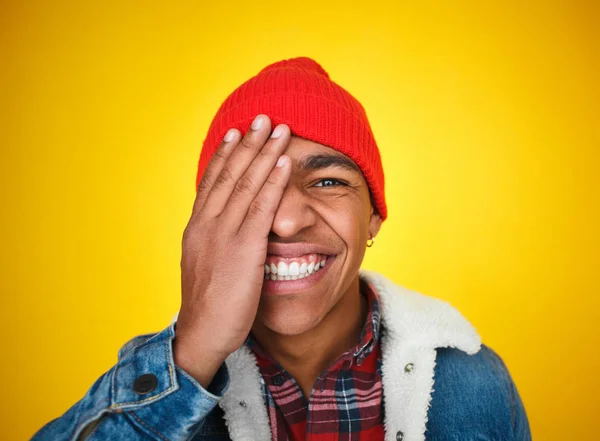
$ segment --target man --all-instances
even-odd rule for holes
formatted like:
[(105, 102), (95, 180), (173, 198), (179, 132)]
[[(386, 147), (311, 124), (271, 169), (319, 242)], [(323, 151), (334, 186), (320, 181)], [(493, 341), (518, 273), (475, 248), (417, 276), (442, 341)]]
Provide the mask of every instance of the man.
[(34, 440), (295, 440), (464, 440), (475, 439), (530, 440), (529, 425), (517, 390), (502, 360), (482, 342), (473, 327), (449, 304), (400, 287), (377, 273), (360, 270), (366, 246), (371, 246), (387, 214), (382, 167), (379, 152), (362, 106), (345, 90), (331, 81), (321, 66), (309, 58), (296, 58), (269, 65), (233, 92), (222, 105), (211, 124), (200, 156), (193, 213), (183, 235), (181, 308), (175, 322), (161, 333), (135, 337), (120, 350), (118, 362), (63, 416), (49, 423), (34, 436)]

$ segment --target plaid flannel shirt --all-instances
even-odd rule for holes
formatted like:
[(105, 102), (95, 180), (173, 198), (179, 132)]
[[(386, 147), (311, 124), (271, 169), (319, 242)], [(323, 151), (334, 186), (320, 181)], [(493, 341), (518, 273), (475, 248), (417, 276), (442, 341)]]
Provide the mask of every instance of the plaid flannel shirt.
[(255, 353), (261, 377), (262, 390), (269, 417), (273, 441), (328, 441), (332, 440), (347, 441), (363, 439), (374, 441), (384, 440), (383, 415), (383, 400), (381, 374), (381, 356), (379, 340), (380, 332), (380, 315), (378, 299), (374, 288), (361, 281), (361, 293), (367, 298), (369, 307), (368, 314), (357, 345), (343, 354), (326, 370), (320, 375), (315, 383), (309, 401), (304, 397), (301, 389), (294, 379), (249, 336), (246, 345)]

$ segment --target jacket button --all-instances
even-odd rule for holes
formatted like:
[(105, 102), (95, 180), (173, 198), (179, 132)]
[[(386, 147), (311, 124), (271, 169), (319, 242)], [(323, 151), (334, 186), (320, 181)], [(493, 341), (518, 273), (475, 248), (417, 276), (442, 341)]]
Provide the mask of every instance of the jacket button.
[(134, 383), (133, 388), (135, 392), (141, 395), (149, 393), (155, 389), (158, 385), (158, 381), (157, 377), (153, 374), (143, 374), (136, 379)]
[(396, 441), (402, 441), (403, 439), (403, 433), (402, 431), (398, 431), (396, 434)]
[(413, 371), (414, 369), (414, 364), (412, 363), (408, 363), (405, 367), (404, 369), (405, 373), (409, 373)]

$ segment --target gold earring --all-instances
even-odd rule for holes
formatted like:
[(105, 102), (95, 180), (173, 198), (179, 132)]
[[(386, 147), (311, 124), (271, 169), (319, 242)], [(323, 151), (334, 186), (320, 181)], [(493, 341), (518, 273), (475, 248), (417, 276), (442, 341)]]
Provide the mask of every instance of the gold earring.
[(372, 247), (374, 243), (374, 237), (370, 237), (368, 241), (367, 242), (366, 246), (368, 247)]

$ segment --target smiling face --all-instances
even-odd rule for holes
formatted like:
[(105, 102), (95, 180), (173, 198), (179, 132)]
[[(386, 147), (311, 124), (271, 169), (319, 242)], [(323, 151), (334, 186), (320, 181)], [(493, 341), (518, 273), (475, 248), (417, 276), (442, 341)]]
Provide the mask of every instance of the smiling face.
[(301, 138), (293, 136), (285, 153), (292, 161), (292, 174), (276, 213), (269, 237), (268, 253), (265, 265), (265, 278), (255, 326), (263, 326), (278, 334), (287, 335), (299, 335), (316, 327), (345, 296), (358, 295), (358, 272), (363, 259), (367, 240), (379, 231), (382, 220), (371, 205), (368, 186), (360, 170), (352, 160), (332, 148)]

